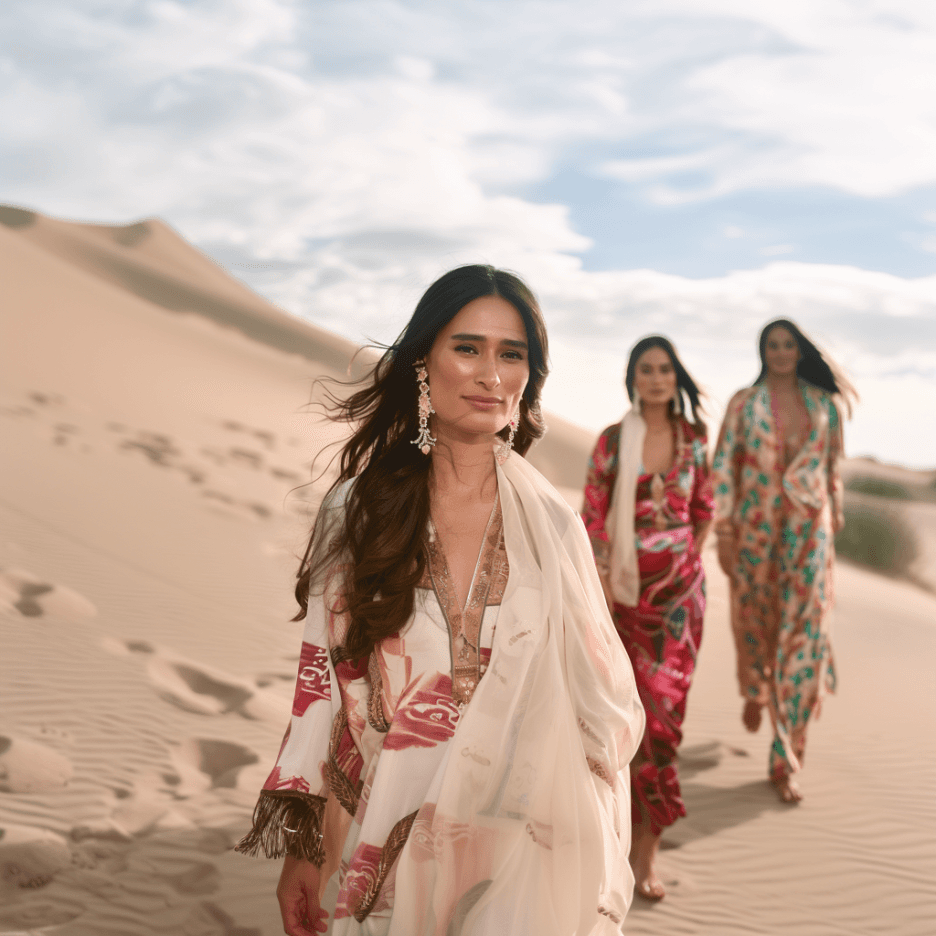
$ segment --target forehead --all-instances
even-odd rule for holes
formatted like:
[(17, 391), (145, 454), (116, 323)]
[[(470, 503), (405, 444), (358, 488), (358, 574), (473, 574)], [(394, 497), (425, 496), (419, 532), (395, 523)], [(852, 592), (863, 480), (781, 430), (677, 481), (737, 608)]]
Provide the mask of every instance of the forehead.
[(668, 353), (662, 348), (655, 346), (643, 352), (637, 359), (636, 366), (652, 366), (659, 367), (672, 364), (671, 359)]
[(463, 307), (440, 333), (439, 337), (444, 338), (456, 334), (472, 334), (498, 340), (509, 339), (526, 341), (526, 330), (523, 319), (517, 310), (509, 301), (497, 296), (484, 296), (470, 302)]
[(768, 341), (786, 342), (791, 341), (796, 341), (793, 335), (788, 329), (783, 326), (775, 326), (768, 334)]

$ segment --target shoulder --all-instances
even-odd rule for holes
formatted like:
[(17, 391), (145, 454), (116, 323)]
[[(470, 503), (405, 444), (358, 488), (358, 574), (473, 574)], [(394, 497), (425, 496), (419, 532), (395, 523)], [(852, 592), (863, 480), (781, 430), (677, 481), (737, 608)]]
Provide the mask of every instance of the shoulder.
[(736, 412), (744, 409), (758, 394), (763, 387), (759, 384), (754, 385), (740, 389), (732, 396), (728, 404), (727, 410), (730, 412)]
[(615, 465), (620, 445), (621, 426), (619, 422), (605, 428), (598, 437), (592, 449), (590, 460), (595, 469), (600, 473), (609, 470)]
[(356, 476), (331, 487), (324, 497), (319, 508), (320, 512), (324, 513), (337, 510), (344, 511), (351, 493), (358, 479)]
[(524, 476), (534, 489), (537, 504), (556, 528), (563, 530), (571, 523), (580, 523), (579, 513), (571, 507), (562, 495), (543, 474), (521, 456), (511, 454), (509, 461), (512, 467)]
[(802, 385), (806, 398), (818, 411), (827, 417), (832, 428), (837, 428), (839, 421), (839, 412), (835, 403), (833, 395), (826, 390), (803, 381)]
[(704, 447), (708, 441), (707, 430), (702, 426), (691, 423), (684, 416), (681, 420), (683, 434), (686, 441), (695, 444), (700, 444)]
[(600, 448), (604, 451), (616, 450), (618, 446), (621, 432), (621, 423), (617, 422), (605, 428), (599, 435), (595, 448)]

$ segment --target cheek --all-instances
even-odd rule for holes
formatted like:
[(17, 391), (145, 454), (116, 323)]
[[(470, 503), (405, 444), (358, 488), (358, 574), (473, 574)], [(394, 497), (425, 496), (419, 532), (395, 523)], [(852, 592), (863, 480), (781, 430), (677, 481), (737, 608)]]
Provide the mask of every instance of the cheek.
[(511, 392), (518, 395), (522, 394), (528, 383), (530, 374), (528, 368), (522, 368), (518, 367), (515, 373), (510, 375), (507, 382)]

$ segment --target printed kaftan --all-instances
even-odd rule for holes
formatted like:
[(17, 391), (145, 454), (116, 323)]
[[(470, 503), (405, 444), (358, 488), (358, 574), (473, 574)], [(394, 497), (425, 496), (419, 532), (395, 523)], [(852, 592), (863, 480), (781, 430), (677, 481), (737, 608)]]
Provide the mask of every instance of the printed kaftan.
[(636, 747), (644, 722), (627, 662), (616, 657), (610, 620), (602, 619), (599, 588), (580, 521), (530, 465), (515, 455), (498, 472), (499, 505), (492, 514), (465, 608), (458, 608), (442, 550), (426, 531), (427, 571), (417, 590), (413, 617), (397, 636), (380, 641), (367, 661), (341, 660), (347, 619), (338, 609), (339, 575), (327, 579), (322, 596), (309, 604), (292, 720), (254, 815), (254, 827), (238, 849), (275, 858), (287, 853), (316, 863), (330, 879), (321, 904), (329, 911), (329, 933), (345, 936), (447, 936), (451, 934), (610, 934), (619, 932), (633, 885), (626, 859), (629, 835), (617, 818), (629, 805), (620, 777)]
[[(693, 531), (713, 517), (714, 509), (706, 452), (706, 437), (685, 420), (679, 420), (673, 464), (664, 478), (641, 471), (636, 484), (635, 534), (640, 581), (639, 603), (633, 608), (615, 602), (613, 621), (633, 665), (639, 695), (647, 714), (647, 727), (638, 753), (631, 764), (633, 824), (646, 820), (655, 834), (686, 814), (676, 770), (677, 748), (681, 740), (688, 692), (701, 639), (705, 602), (705, 576)], [(599, 568), (607, 566), (610, 547), (606, 524), (619, 463), (620, 423), (603, 431), (589, 461), (583, 516)]]
[(811, 422), (811, 431), (787, 465), (768, 388), (763, 383), (736, 393), (728, 406), (714, 460), (713, 473), (719, 524), (729, 520), (733, 534), (735, 563), (732, 577), (732, 623), (737, 653), (739, 686), (743, 697), (767, 706), (775, 732), (770, 755), (770, 776), (783, 776), (799, 770), (803, 759), (808, 721), (818, 710), (824, 693), (834, 691), (835, 675), (830, 638), (831, 612), (833, 601), (834, 519), (841, 516), (843, 492), (837, 464), (843, 448), (840, 417), (830, 396), (812, 385), (800, 381), (803, 402)]

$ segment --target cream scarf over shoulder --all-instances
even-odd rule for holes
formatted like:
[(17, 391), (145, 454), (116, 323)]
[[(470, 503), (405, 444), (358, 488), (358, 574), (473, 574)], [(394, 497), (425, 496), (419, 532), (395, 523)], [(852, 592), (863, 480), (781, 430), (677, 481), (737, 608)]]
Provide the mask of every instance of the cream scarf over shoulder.
[(461, 719), (399, 860), (389, 936), (494, 936), (611, 936), (618, 933), (632, 897), (633, 877), (627, 860), (630, 841), (629, 765), (643, 734), (645, 716), (637, 694), (632, 669), (607, 610), (584, 525), (555, 489), (523, 458), (513, 453), (497, 471), (510, 573), (497, 621), (490, 665)]
[[(510, 573), (496, 622), (489, 668), (461, 714), (454, 734), (443, 745), (406, 749), (406, 771), (430, 775), (424, 800), (397, 860), (390, 920), (367, 920), (359, 927), (349, 918), (333, 921), (339, 932), (385, 936), (619, 936), (635, 883), (628, 861), (631, 825), (629, 764), (642, 738), (645, 720), (630, 664), (607, 609), (588, 537), (580, 517), (534, 467), (514, 453), (496, 471)], [(333, 491), (316, 531), (317, 548), (325, 546), (342, 516), (350, 483)]]
[(635, 538), (635, 511), (636, 489), (639, 475), (647, 423), (635, 407), (625, 414), (621, 423), (616, 480), (613, 487), (606, 525), (610, 548), (610, 578), (611, 590), (617, 602), (632, 608), (639, 603), (640, 580)]

